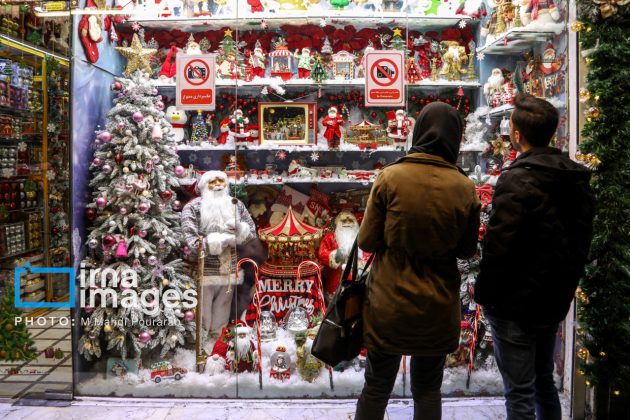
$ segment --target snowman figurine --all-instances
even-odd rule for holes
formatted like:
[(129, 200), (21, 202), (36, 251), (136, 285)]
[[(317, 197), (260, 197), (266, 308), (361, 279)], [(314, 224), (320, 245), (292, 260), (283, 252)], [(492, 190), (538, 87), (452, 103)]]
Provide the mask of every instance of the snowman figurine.
[(174, 134), (174, 139), (178, 144), (184, 141), (186, 137), (186, 133), (185, 128), (188, 119), (187, 115), (185, 111), (179, 110), (174, 106), (169, 106), (166, 111), (165, 118), (172, 126), (172, 130)]

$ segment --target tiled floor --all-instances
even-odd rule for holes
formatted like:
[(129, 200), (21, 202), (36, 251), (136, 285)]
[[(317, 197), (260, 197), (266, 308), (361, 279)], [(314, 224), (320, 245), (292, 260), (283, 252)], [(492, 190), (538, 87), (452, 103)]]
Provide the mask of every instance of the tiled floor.
[[(57, 391), (70, 390), (72, 382), (71, 347), (71, 330), (69, 320), (69, 310), (50, 310), (34, 320), (33, 325), (29, 325), (28, 329), (31, 333), (39, 354), (37, 358), (29, 362), (14, 362), (0, 361), (0, 398), (22, 398), (34, 393), (44, 393), (51, 390)], [(43, 353), (45, 349), (50, 346), (61, 349), (64, 354), (62, 359), (46, 358)]]

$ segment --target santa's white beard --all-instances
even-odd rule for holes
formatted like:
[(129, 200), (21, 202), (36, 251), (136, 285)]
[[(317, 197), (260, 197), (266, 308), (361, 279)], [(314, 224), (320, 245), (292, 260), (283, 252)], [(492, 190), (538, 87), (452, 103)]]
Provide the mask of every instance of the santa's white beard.
[(491, 75), (488, 80), (488, 87), (491, 89), (497, 90), (501, 89), (502, 86), (504, 82), (504, 77), (501, 75)]
[(329, 118), (334, 119), (335, 119), (337, 115), (336, 111), (335, 113), (329, 112), (328, 115)]
[(219, 190), (212, 190), (205, 188), (202, 192), (202, 197), (200, 209), (200, 229), (203, 234), (207, 234), (213, 232), (221, 231), (227, 222), (236, 218), (236, 209), (228, 192), (227, 188)]
[(249, 339), (245, 338), (246, 339), (237, 339), (236, 342), (236, 351), (237, 359), (241, 360), (247, 357), (250, 350), (250, 343)]
[(335, 231), (335, 237), (338, 247), (345, 255), (349, 255), (350, 252), (356, 238), (359, 230), (359, 225), (354, 225), (356, 226), (348, 227), (338, 226)]

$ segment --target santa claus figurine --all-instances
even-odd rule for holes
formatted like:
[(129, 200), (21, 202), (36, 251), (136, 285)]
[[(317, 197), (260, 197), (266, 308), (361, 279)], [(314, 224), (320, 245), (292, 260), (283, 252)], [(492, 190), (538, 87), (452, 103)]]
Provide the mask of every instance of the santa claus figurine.
[(291, 364), (291, 360), (290, 356), (287, 352), (285, 346), (278, 346), (275, 353), (271, 356), (270, 363), (271, 364), (270, 377), (282, 381), (290, 379), (291, 375), (291, 371), (290, 368)]
[(186, 245), (191, 251), (188, 257), (192, 262), (196, 263), (199, 247), (203, 246), (205, 253), (204, 270), (202, 274), (202, 295), (204, 304), (202, 310), (202, 327), (205, 334), (217, 335), (228, 322), (230, 317), (230, 308), (234, 298), (234, 286), (243, 283), (243, 276), (236, 276), (237, 255), (236, 246), (245, 244), (256, 238), (254, 222), (243, 203), (229, 195), (228, 176), (222, 171), (208, 171), (203, 174), (197, 182), (196, 189), (200, 196), (190, 201), (183, 209), (181, 216), (182, 234)]
[(517, 94), (517, 90), (514, 85), (514, 84), (511, 80), (507, 80), (502, 86), (501, 97), (501, 103), (505, 105), (513, 105), (515, 101), (515, 98)]
[(411, 120), (406, 116), (406, 112), (402, 109), (398, 109), (393, 116), (392, 111), (388, 112), (388, 124), (387, 129), (388, 137), (394, 140), (394, 143), (397, 149), (400, 148), (404, 149), (413, 124)]
[(300, 55), (299, 49), (295, 51), (294, 56), (298, 61), (297, 68), (298, 66), (298, 77), (304, 79), (309, 78), (315, 61), (314, 57), (311, 56), (311, 50), (307, 47), (303, 47)]
[(491, 73), (487, 81), (484, 85), (484, 95), (486, 96), (487, 104), (491, 107), (497, 107), (501, 105), (501, 93), (503, 85), (505, 81), (502, 70), (499, 68), (494, 68)]
[(342, 135), (341, 131), (341, 127), (344, 123), (343, 117), (338, 114), (337, 108), (333, 106), (329, 108), (327, 116), (323, 118), (322, 123), (325, 128), (324, 136), (328, 142), (329, 149), (336, 149), (339, 147)]
[(229, 124), (230, 134), (234, 139), (237, 146), (246, 146), (249, 142), (250, 134), (248, 126), (249, 124), (249, 119), (243, 115), (243, 111), (240, 109), (236, 109), (233, 115)]
[(470, 17), (474, 19), (480, 19), (487, 15), (487, 10), (483, 0), (466, 0), (457, 8), (456, 14), (465, 15)]
[(258, 361), (258, 355), (254, 341), (251, 337), (251, 329), (246, 325), (244, 321), (238, 321), (235, 330), (235, 337), (228, 343), (228, 347), (226, 359), (228, 370), (234, 373), (253, 372), (256, 368)]
[(340, 283), (344, 266), (348, 259), (350, 252), (359, 230), (359, 224), (354, 214), (349, 211), (345, 210), (338, 214), (335, 220), (335, 228), (334, 232), (328, 232), (324, 237), (319, 248), (318, 255), (321, 262), (325, 267), (325, 285), (324, 285), (327, 301), (334, 294)]
[(266, 64), (266, 56), (264, 53), (259, 40), (257, 40), (255, 46), (253, 53), (249, 56), (249, 64), (252, 68), (254, 77), (264, 78), (265, 74)]
[(521, 3), (520, 13), (521, 20), (524, 25), (528, 25), (530, 22), (535, 21), (542, 23), (553, 23), (560, 20), (560, 13), (556, 5), (554, 0), (522, 0)]

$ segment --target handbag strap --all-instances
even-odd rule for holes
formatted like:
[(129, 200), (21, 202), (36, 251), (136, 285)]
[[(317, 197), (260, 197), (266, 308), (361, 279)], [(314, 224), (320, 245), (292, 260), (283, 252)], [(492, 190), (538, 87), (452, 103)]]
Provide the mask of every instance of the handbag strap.
[[(358, 253), (359, 249), (358, 246), (358, 236), (354, 242), (350, 252), (349, 258), (346, 264), (342, 277), (342, 282), (355, 281), (358, 279), (358, 268), (359, 260)], [(376, 253), (372, 253), (365, 264), (364, 271), (368, 269), (372, 263)], [(349, 279), (352, 274), (352, 280)]]

